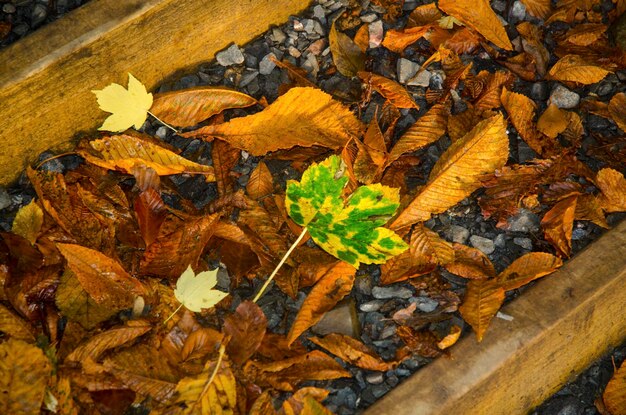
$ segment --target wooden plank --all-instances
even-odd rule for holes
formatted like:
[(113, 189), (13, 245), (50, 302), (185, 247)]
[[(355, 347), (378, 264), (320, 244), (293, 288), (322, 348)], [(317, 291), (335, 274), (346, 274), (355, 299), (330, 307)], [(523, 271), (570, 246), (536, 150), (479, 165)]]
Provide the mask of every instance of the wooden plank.
[(472, 334), (453, 347), (451, 359), (440, 358), (415, 374), (366, 411), (367, 415), (386, 414), (401, 415), (470, 414), (509, 415), (526, 414), (609, 349), (621, 343), (626, 335), (626, 224), (625, 220), (568, 262), (556, 273), (539, 282), (503, 308), (502, 312), (513, 317), (513, 322), (495, 318), (482, 343), (478, 344)]
[(266, 31), (270, 25), (284, 23), (290, 15), (296, 14), (308, 6), (310, 0), (94, 0), (0, 52), (0, 141), (3, 147), (0, 157), (0, 185), (10, 183), (40, 153), (49, 148), (63, 149), (76, 133), (93, 131), (107, 115), (98, 109), (91, 90), (100, 89), (113, 81), (126, 85), (128, 72), (132, 73), (150, 89), (177, 71), (195, 67), (201, 62), (211, 60), (216, 52), (234, 42), (241, 45)]

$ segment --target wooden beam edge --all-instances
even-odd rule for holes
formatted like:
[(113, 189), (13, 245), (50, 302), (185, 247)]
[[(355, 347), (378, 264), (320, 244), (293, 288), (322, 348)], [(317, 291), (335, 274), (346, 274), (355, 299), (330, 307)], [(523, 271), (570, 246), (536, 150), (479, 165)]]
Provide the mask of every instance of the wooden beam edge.
[(451, 359), (439, 358), (406, 380), (367, 410), (364, 414), (424, 415), (471, 414), (508, 415), (528, 413), (609, 349), (621, 343), (626, 338), (626, 315), (623, 311), (626, 300), (626, 220), (608, 232), (569, 261), (557, 272), (536, 284), (503, 308), (502, 312), (513, 317), (513, 322), (495, 318), (488, 330), (482, 343), (477, 343), (473, 334), (462, 339), (453, 349)]

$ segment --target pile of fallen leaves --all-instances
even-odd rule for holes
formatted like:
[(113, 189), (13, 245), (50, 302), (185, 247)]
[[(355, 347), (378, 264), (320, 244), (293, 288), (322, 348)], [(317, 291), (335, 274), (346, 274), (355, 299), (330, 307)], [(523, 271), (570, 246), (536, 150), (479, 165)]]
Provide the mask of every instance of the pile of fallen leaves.
[[(446, 336), (398, 317), (399, 346), (395, 359), (385, 361), (358, 339), (339, 334), (307, 338), (320, 349), (308, 350), (300, 340), (321, 317), (351, 292), (360, 263), (381, 264), (381, 285), (407, 281), (439, 298), (448, 314), (457, 310), (481, 340), (508, 292), (555, 271), (570, 254), (574, 221), (586, 220), (608, 229), (606, 214), (626, 210), (625, 148), (623, 135), (596, 137), (603, 146), (582, 148), (585, 126), (580, 114), (550, 105), (540, 113), (533, 99), (515, 91), (517, 80), (551, 79), (573, 87), (597, 83), (611, 72), (626, 68), (626, 54), (608, 42), (606, 16), (598, 12), (593, 1), (559, 1), (553, 10), (549, 1), (523, 0), (529, 12), (546, 23), (567, 22), (572, 27), (556, 38), (557, 48), (548, 52), (543, 43), (542, 25), (524, 22), (506, 31), (486, 0), (444, 0), (412, 10), (402, 29), (387, 29), (381, 46), (399, 56), (417, 42), (427, 42), (425, 66), (439, 66), (445, 75), (442, 88), (425, 90), (427, 108), (420, 108), (410, 91), (393, 80), (366, 70), (371, 37), (354, 12), (346, 12), (332, 25), (329, 40), (336, 72), (361, 80), (364, 96), (351, 108), (313, 85), (302, 71), (286, 62), (276, 62), (289, 73), (291, 81), (272, 104), (226, 88), (204, 87), (152, 95), (130, 75), (128, 89), (115, 84), (95, 92), (101, 108), (112, 113), (101, 129), (115, 132), (81, 143), (77, 151), (86, 163), (64, 175), (31, 169), (27, 172), (38, 198), (18, 212), (11, 233), (2, 233), (0, 307), (2, 402), (8, 413), (38, 413), (41, 407), (58, 414), (122, 413), (134, 403), (158, 413), (330, 414), (321, 404), (329, 391), (300, 383), (351, 376), (334, 357), (366, 370), (387, 371), (414, 355), (433, 357), (454, 343), (462, 330), (454, 325)], [(499, 273), (486, 255), (473, 247), (447, 242), (424, 223), (451, 208), (478, 190), (482, 215), (502, 225), (522, 207), (543, 216), (541, 226), (552, 251), (524, 254)], [(233, 297), (216, 289), (217, 271), (208, 271), (210, 261), (219, 261), (230, 274), (230, 292), (241, 287), (258, 287), (274, 269), (276, 286), (293, 299), (305, 288), (309, 292), (285, 335), (268, 331), (266, 315), (252, 300), (233, 304)], [(184, 138), (211, 141), (211, 166), (180, 156), (178, 150), (150, 136), (127, 129), (140, 128), (149, 114)], [(217, 185), (217, 197), (201, 209), (178, 194), (176, 188), (160, 176), (196, 174)], [(626, 132), (626, 95), (619, 91), (607, 102), (589, 97), (579, 108), (609, 120)], [(404, 178), (420, 162), (419, 151), (444, 139), (450, 142), (422, 185), (412, 189)], [(277, 183), (263, 158), (290, 160), (292, 168), (304, 173), (301, 182)], [(508, 164), (512, 127), (538, 157), (522, 164)], [(239, 188), (233, 171), (243, 152), (261, 158), (244, 188)], [(462, 302), (440, 276), (440, 268), (468, 280)], [(372, 102), (382, 102), (374, 118), (365, 126), (355, 113)], [(390, 23), (399, 17), (402, 3), (378, 0)], [(403, 110), (423, 114), (405, 131), (395, 128)], [(501, 66), (497, 71), (475, 70), (471, 57), (489, 58)], [(225, 111), (246, 108), (250, 114), (226, 120)], [(602, 167), (596, 172), (581, 161), (581, 157), (598, 160)], [(608, 18), (614, 20), (625, 7), (620, 1)]]

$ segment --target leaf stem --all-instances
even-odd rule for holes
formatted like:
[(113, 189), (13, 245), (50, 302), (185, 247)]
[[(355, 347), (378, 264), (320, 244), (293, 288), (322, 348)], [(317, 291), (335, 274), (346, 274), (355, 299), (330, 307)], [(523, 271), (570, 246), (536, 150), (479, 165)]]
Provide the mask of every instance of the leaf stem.
[(290, 255), (302, 240), (306, 234), (309, 228), (304, 227), (301, 233), (288, 250), (285, 254), (272, 273), (261, 288), (259, 292), (252, 301), (256, 303), (263, 294), (277, 273)]
[(176, 309), (163, 323), (164, 325), (182, 308), (183, 304), (181, 303)]
[(153, 117), (159, 122), (166, 127), (178, 134), (179, 132), (179, 131), (159, 118), (156, 115), (149, 111), (146, 112)]
[(216, 376), (221, 366), (222, 361), (225, 353), (225, 346), (223, 343), (220, 345), (218, 358), (214, 369), (209, 378), (198, 398), (193, 404), (192, 409), (194, 409), (198, 402), (200, 402), (205, 394), (206, 394), (209, 388)]

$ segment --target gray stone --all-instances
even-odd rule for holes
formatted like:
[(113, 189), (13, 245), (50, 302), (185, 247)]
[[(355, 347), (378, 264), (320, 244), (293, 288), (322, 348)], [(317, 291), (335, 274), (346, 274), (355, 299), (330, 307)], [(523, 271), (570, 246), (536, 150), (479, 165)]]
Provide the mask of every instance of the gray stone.
[(583, 228), (578, 227), (574, 227), (573, 231), (572, 232), (572, 240), (580, 240), (586, 238), (588, 235), (588, 231)]
[(13, 4), (9, 3), (7, 3), (3, 5), (2, 10), (5, 13), (10, 14), (15, 13), (17, 9), (16, 8)]
[(379, 300), (373, 300), (368, 302), (364, 303), (359, 306), (359, 310), (363, 312), (372, 312), (377, 311), (383, 306), (384, 302), (385, 301)]
[(361, 21), (364, 23), (371, 23), (375, 21), (378, 17), (375, 13), (369, 13), (371, 14), (364, 15), (360, 17)]
[(506, 9), (506, 1), (502, 0), (494, 0), (491, 5), (494, 10), (499, 13), (503, 13)]
[(517, 245), (527, 250), (532, 250), (532, 240), (529, 238), (525, 238), (517, 237), (513, 239), (513, 242)]
[(4, 209), (10, 206), (11, 206), (11, 198), (7, 191), (4, 187), (0, 187), (0, 210)]
[(397, 62), (397, 70), (398, 82), (405, 84), (409, 79), (415, 75), (420, 66), (418, 63), (409, 60), (404, 58), (400, 58)]
[(38, 3), (34, 7), (31, 16), (31, 24), (33, 27), (38, 25), (42, 23), (46, 19), (48, 11), (46, 5)]
[(218, 268), (217, 275), (217, 287), (222, 289), (224, 290), (228, 290), (230, 286), (230, 277), (227, 270), (223, 268)]
[(394, 324), (389, 324), (384, 327), (380, 335), (380, 339), (386, 339), (396, 334), (396, 325)]
[(558, 107), (564, 109), (571, 109), (577, 107), (580, 101), (580, 96), (576, 93), (568, 89), (562, 85), (558, 84), (558, 85), (554, 87), (552, 91), (549, 99), (548, 104), (554, 104)]
[(465, 228), (461, 226), (455, 224), (448, 226), (444, 232), (446, 238), (456, 243), (465, 244), (469, 237), (470, 231)]
[(435, 300), (428, 297), (417, 297), (410, 300), (410, 301), (415, 303), (419, 310), (425, 313), (429, 313), (433, 311), (438, 307), (439, 303)]
[(317, 18), (321, 23), (325, 24), (326, 22), (326, 17), (325, 19), (326, 14), (324, 8), (320, 5), (316, 5), (313, 9), (313, 14), (314, 18)]
[(476, 235), (472, 235), (470, 238), (470, 243), (473, 247), (478, 249), (484, 253), (484, 254), (488, 255), (494, 252), (495, 248), (494, 242), (490, 239), (486, 238)]
[(369, 33), (369, 48), (375, 48), (379, 47), (382, 42), (384, 33), (383, 26), (383, 22), (380, 20), (376, 20), (378, 21), (373, 22), (368, 25)]
[(507, 219), (508, 225), (507, 230), (514, 232), (533, 233), (538, 231), (540, 226), (540, 221), (538, 216), (530, 211), (526, 209), (520, 209), (519, 213)]
[(359, 293), (367, 296), (371, 295), (372, 289), (372, 278), (368, 275), (364, 275), (360, 276), (357, 276), (354, 285), (355, 290)]
[(21, 37), (22, 36), (23, 36), (30, 31), (29, 25), (23, 22), (18, 24), (13, 27), (12, 32)]
[(318, 323), (314, 325), (311, 329), (315, 334), (322, 335), (326, 335), (332, 333), (338, 333), (357, 338), (360, 325), (358, 319), (358, 314), (356, 309), (356, 305), (353, 299), (348, 299), (348, 300), (340, 302), (336, 307), (326, 313)]
[(293, 23), (293, 29), (296, 31), (304, 31), (304, 25), (301, 21), (297, 20), (294, 20)]
[(530, 95), (533, 99), (541, 101), (545, 100), (548, 97), (547, 92), (547, 86), (545, 82), (537, 82), (532, 84)]
[(276, 66), (276, 65), (272, 60), (272, 58), (276, 59), (276, 55), (274, 53), (270, 53), (266, 55), (265, 55), (261, 61), (259, 63), (259, 73), (262, 75), (268, 75), (273, 71)]
[(311, 53), (309, 53), (306, 57), (306, 59), (302, 63), (301, 67), (311, 74), (314, 77), (316, 77), (319, 70), (319, 64), (317, 60), (315, 55)]
[(395, 285), (396, 286), (376, 287), (372, 288), (372, 294), (375, 298), (380, 299), (399, 298), (406, 299), (410, 298), (413, 294), (412, 290), (403, 286)]
[(243, 74), (240, 80), (239, 85), (240, 87), (244, 87), (251, 83), (254, 79), (256, 79), (259, 73), (259, 71), (255, 70), (246, 70)]
[(289, 55), (290, 55), (293, 57), (298, 58), (300, 57), (302, 53), (297, 48), (293, 46), (289, 46), (288, 51)]
[(503, 234), (498, 234), (494, 241), (494, 245), (498, 248), (504, 248), (506, 245), (506, 236)]
[(371, 384), (381, 384), (384, 380), (384, 376), (382, 372), (376, 372), (374, 373), (368, 374), (365, 378), (366, 381)]
[(274, 42), (281, 44), (285, 41), (287, 37), (283, 31), (279, 28), (273, 28), (271, 31), (270, 35), (270, 39)]
[(526, 15), (526, 8), (522, 2), (518, 0), (514, 2), (512, 7), (510, 11), (510, 16), (518, 20), (524, 20), (524, 19)]
[(224, 50), (216, 54), (216, 59), (218, 63), (222, 66), (228, 66), (242, 64), (245, 59), (243, 54), (239, 48), (236, 44), (232, 44), (231, 46)]
[(162, 140), (166, 138), (167, 136), (168, 127), (162, 126), (156, 130), (155, 134), (158, 138)]

